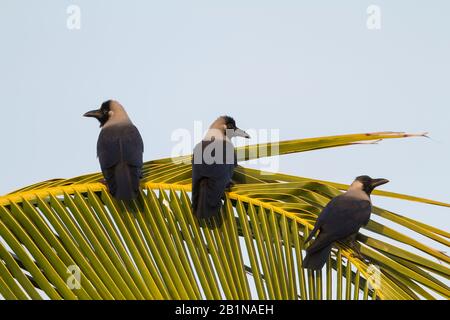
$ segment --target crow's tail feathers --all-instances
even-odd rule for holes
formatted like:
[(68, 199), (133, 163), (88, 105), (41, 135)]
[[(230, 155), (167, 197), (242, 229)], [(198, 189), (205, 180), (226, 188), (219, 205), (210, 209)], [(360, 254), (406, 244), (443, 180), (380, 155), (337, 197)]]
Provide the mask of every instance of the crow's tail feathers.
[(113, 195), (116, 199), (126, 201), (130, 201), (137, 198), (139, 193), (139, 187), (140, 179), (139, 172), (138, 168), (133, 167), (124, 162), (120, 162), (115, 166), (114, 171), (114, 182), (115, 188), (112, 188)]
[(319, 224), (316, 224), (313, 229), (309, 234), (309, 235), (305, 241), (305, 244), (308, 243), (317, 232), (319, 228), (318, 225)]
[(326, 263), (331, 252), (332, 245), (330, 243), (330, 245), (323, 248), (315, 252), (311, 253), (307, 253), (303, 261), (303, 267), (309, 269), (316, 270), (320, 270), (325, 264)]
[[(220, 214), (221, 201), (216, 201), (214, 196), (210, 190), (209, 182), (207, 178), (203, 178), (200, 182), (198, 197), (198, 200), (194, 208), (194, 212), (198, 219), (206, 219), (214, 217), (218, 217)], [(217, 204), (214, 202), (218, 202)]]

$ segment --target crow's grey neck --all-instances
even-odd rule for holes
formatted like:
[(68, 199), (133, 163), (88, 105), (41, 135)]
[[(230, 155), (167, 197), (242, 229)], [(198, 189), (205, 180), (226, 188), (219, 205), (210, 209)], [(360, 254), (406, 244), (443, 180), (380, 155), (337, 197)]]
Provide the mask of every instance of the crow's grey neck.
[(211, 139), (217, 140), (221, 140), (230, 141), (229, 137), (228, 137), (224, 134), (223, 127), (219, 122), (220, 121), (215, 121), (208, 130), (205, 135), (204, 140), (213, 140)]
[(349, 188), (347, 192), (344, 193), (345, 196), (351, 197), (356, 199), (363, 200), (371, 201), (371, 199), (369, 195), (362, 189), (362, 184), (360, 183), (353, 183)]
[(123, 115), (117, 116), (119, 115), (115, 115), (109, 119), (105, 124), (103, 127), (104, 128), (110, 127), (113, 126), (121, 126), (132, 125), (132, 123), (130, 119), (129, 119), (127, 115)]

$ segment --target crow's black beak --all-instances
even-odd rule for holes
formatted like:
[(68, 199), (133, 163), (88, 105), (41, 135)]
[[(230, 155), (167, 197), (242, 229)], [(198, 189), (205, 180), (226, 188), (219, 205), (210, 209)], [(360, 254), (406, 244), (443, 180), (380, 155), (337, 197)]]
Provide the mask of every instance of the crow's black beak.
[(82, 116), (87, 117), (93, 117), (99, 119), (102, 117), (102, 113), (101, 110), (92, 110), (87, 112)]
[(371, 183), (371, 185), (374, 189), (375, 188), (379, 186), (383, 185), (389, 182), (389, 180), (381, 178), (382, 179), (373, 179)]
[(238, 128), (236, 128), (234, 132), (234, 135), (237, 136), (242, 137), (248, 139), (250, 138), (250, 135), (243, 130)]

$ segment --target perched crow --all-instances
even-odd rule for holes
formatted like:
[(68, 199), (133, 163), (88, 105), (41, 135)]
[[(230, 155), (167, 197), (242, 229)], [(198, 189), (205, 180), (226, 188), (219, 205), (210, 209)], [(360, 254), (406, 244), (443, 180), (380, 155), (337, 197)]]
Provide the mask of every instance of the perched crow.
[(307, 253), (303, 263), (304, 268), (316, 270), (321, 269), (326, 262), (330, 254), (332, 246), (335, 241), (346, 240), (350, 240), (350, 245), (355, 246), (356, 236), (361, 226), (365, 226), (369, 221), (371, 213), (372, 207), (370, 196), (373, 189), (390, 181), (383, 179), (373, 179), (368, 176), (358, 176), (350, 187), (347, 192), (332, 199), (323, 210), (318, 218), (314, 227), (305, 243), (309, 242), (315, 234), (319, 231), (319, 233), (315, 240), (306, 250)]
[(139, 191), (139, 183), (142, 175), (143, 157), (143, 141), (138, 130), (132, 123), (122, 105), (116, 101), (112, 100), (108, 100), (102, 104), (100, 109), (90, 111), (84, 114), (85, 117), (95, 117), (100, 123), (101, 130), (97, 144), (97, 154), (104, 177), (109, 190), (113, 197), (119, 200), (129, 201), (137, 198)]
[(233, 144), (230, 139), (238, 136), (246, 138), (251, 138), (246, 132), (237, 127), (234, 119), (228, 116), (222, 116), (213, 122), (204, 138), (194, 149), (194, 153), (192, 163), (192, 205), (194, 213), (199, 219), (215, 217), (219, 215), (225, 190), (231, 187), (232, 183), (232, 178), (234, 170), (237, 165), (237, 160)]

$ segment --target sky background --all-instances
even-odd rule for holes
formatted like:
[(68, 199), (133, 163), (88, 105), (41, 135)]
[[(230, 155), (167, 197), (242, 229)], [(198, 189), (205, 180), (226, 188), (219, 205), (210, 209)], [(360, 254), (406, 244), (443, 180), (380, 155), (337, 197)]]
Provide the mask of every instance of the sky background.
[[(323, 1), (117, 1), (105, 0), (39, 1), (1, 0), (0, 5), (0, 74), (1, 120), (0, 195), (39, 181), (54, 178), (68, 178), (100, 170), (94, 149), (99, 131), (97, 122), (82, 117), (83, 113), (97, 107), (105, 100), (113, 98), (122, 102), (145, 140), (145, 161), (169, 156), (175, 144), (171, 139), (172, 132), (181, 128), (193, 131), (195, 121), (202, 121), (205, 127), (219, 115), (230, 114), (243, 129), (279, 129), (281, 140), (340, 134), (379, 131), (429, 132), (432, 139), (420, 138), (384, 141), (378, 145), (356, 146), (310, 152), (283, 157), (280, 161), (280, 172), (346, 183), (363, 174), (391, 179), (384, 189), (449, 202), (450, 164), (450, 37), (450, 3), (443, 1)], [(448, 209), (375, 197), (375, 204), (444, 229), (450, 230), (450, 213)], [(381, 30), (368, 30), (366, 7), (376, 3), (381, 9)], [(68, 5), (77, 5), (81, 10), (81, 30), (69, 30), (66, 25)], [(263, 142), (255, 137), (251, 142)]]

